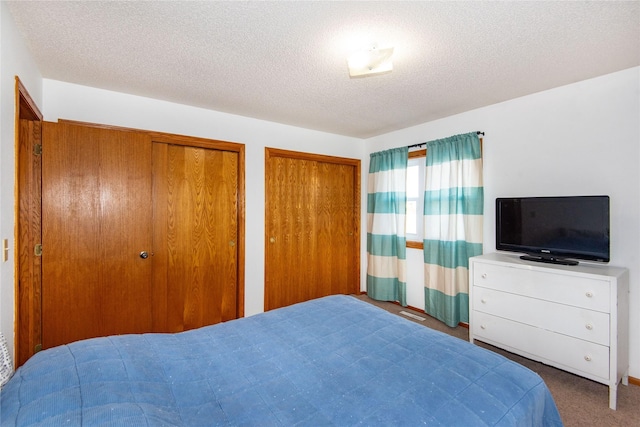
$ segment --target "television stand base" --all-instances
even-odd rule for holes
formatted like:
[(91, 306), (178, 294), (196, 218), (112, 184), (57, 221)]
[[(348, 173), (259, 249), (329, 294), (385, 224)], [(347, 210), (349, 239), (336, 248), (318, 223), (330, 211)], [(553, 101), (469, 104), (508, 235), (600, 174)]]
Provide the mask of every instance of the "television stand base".
[(573, 266), (580, 264), (578, 261), (566, 259), (551, 257), (534, 256), (528, 255), (521, 255), (520, 258), (527, 261), (532, 261), (545, 263), (554, 264)]

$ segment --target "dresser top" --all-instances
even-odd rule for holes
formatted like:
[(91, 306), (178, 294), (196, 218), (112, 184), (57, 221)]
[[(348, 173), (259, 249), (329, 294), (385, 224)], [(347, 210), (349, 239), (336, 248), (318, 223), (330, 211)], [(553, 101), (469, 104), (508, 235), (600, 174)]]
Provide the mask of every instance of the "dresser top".
[(610, 277), (618, 277), (627, 272), (627, 268), (605, 265), (607, 264), (600, 265), (584, 262), (574, 266), (570, 266), (555, 264), (532, 261), (522, 260), (519, 254), (493, 252), (471, 258), (492, 263), (508, 263), (515, 267), (536, 270), (552, 270), (556, 272), (565, 272), (568, 274), (581, 274), (596, 275)]

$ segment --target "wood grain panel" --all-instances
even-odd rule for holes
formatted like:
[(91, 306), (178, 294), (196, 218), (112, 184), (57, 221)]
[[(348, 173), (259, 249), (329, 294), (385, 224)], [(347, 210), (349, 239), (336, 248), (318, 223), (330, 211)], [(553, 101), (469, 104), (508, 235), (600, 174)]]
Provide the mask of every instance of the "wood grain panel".
[[(44, 150), (47, 154), (43, 214), (45, 225), (43, 268), (46, 272), (43, 290), (44, 347), (87, 337), (146, 331), (167, 332), (187, 329), (243, 316), (244, 299), (244, 148), (242, 144), (92, 124), (63, 121), (46, 124)], [(19, 300), (26, 307), (24, 316), (25, 339), (38, 340), (40, 330), (35, 325), (32, 333), (28, 322), (39, 323), (38, 288), (21, 294)], [(34, 247), (28, 242), (19, 251), (27, 257)], [(170, 168), (175, 172), (173, 190), (168, 191)], [(135, 262), (131, 264), (131, 247), (127, 240), (135, 241)], [(151, 256), (146, 261), (139, 258), (140, 250), (147, 250)], [(22, 208), (26, 218), (29, 207), (26, 198)], [(171, 324), (170, 315), (176, 312), (177, 326)], [(170, 248), (176, 252), (174, 258), (168, 258)], [(140, 280), (139, 271), (145, 271), (145, 280)], [(175, 251), (178, 246), (187, 249)]]
[(15, 240), (15, 273), (16, 277), (15, 296), (15, 315), (16, 319), (15, 338), (15, 367), (19, 367), (41, 347), (41, 278), (41, 258), (35, 255), (34, 246), (41, 243), (41, 156), (36, 149), (41, 143), (41, 128), (42, 114), (17, 75), (15, 81), (16, 166), (16, 190), (15, 213), (17, 220), (14, 236)]
[(19, 187), (18, 198), (18, 287), (17, 311), (18, 319), (18, 345), (16, 349), (16, 366), (21, 366), (35, 351), (36, 346), (41, 343), (41, 257), (35, 255), (34, 249), (36, 244), (41, 244), (41, 155), (34, 155), (34, 146), (41, 143), (41, 125), (40, 121), (20, 120), (19, 125), (19, 132), (18, 162), (17, 166)]
[(181, 331), (237, 318), (238, 268), (238, 153), (192, 147), (154, 143), (154, 159), (166, 158), (166, 165), (157, 165), (166, 171), (166, 181), (154, 183), (157, 194), (164, 193), (156, 202), (154, 209), (164, 221), (166, 241), (166, 253), (159, 252), (154, 255), (154, 260), (160, 257), (159, 263), (166, 263), (166, 270), (167, 320), (167, 328), (171, 331)]
[[(219, 182), (224, 182), (225, 193), (229, 195), (226, 201), (229, 210), (226, 215), (231, 218), (227, 224), (229, 235), (235, 233), (236, 238), (233, 255), (235, 259), (235, 283), (229, 285), (226, 289), (234, 288), (236, 292), (225, 292), (223, 300), (212, 304), (221, 316), (218, 320), (205, 317), (207, 324), (244, 316), (245, 224), (245, 161), (244, 144), (155, 132), (148, 132), (154, 143), (154, 247), (156, 254), (153, 258), (154, 270), (154, 307), (159, 307), (154, 314), (154, 328), (159, 331), (177, 331), (185, 329), (184, 310), (170, 309), (174, 301), (169, 298), (169, 292), (172, 291), (168, 278), (169, 273), (168, 258), (169, 249), (168, 240), (169, 227), (176, 229), (176, 218), (174, 209), (173, 216), (169, 217), (168, 171), (169, 163), (168, 153), (170, 146), (198, 148), (224, 153), (223, 169), (218, 172), (229, 177)], [(229, 263), (227, 268), (231, 271), (232, 258), (228, 258)], [(213, 203), (221, 203), (221, 199), (216, 198)], [(220, 221), (226, 221), (221, 214)], [(218, 208), (222, 209), (223, 204), (219, 204)]]
[(359, 281), (359, 160), (266, 149), (266, 193), (265, 310), (272, 309), (332, 294), (349, 294), (357, 292)]
[(354, 230), (359, 226), (353, 214), (356, 210), (353, 194), (356, 194), (355, 185), (355, 176), (353, 168), (342, 165), (332, 165), (329, 175), (333, 180), (333, 206), (331, 218), (332, 233), (331, 241), (326, 244), (332, 249), (331, 289), (330, 294), (356, 292), (351, 288), (347, 288), (345, 283), (356, 283), (360, 280), (352, 266), (360, 261), (353, 249), (356, 245)]
[[(168, 144), (152, 143), (153, 193), (152, 197), (153, 203), (152, 208), (154, 225), (152, 238), (153, 242), (152, 261), (152, 281), (153, 285), (152, 294), (152, 323), (154, 332), (174, 332), (182, 330), (178, 328), (170, 328), (170, 318), (168, 288), (168, 237), (169, 221), (167, 185), (168, 165)], [(182, 301), (173, 301), (172, 304), (178, 304)]]
[(91, 337), (127, 333), (151, 332), (151, 260), (139, 258), (140, 251), (151, 251), (152, 220), (151, 201), (151, 142), (149, 136), (142, 133), (128, 132), (53, 123), (43, 123), (43, 151), (47, 153), (43, 158), (43, 234), (43, 289), (42, 293), (43, 331), (43, 348)]

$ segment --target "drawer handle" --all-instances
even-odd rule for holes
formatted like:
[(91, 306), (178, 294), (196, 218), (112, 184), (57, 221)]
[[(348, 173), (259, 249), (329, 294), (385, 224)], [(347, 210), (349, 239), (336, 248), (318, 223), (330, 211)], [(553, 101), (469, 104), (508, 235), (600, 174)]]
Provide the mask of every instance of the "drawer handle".
[(488, 274), (484, 273), (481, 275), (482, 279), (486, 279), (487, 277), (487, 275)]
[(585, 361), (590, 362), (592, 359), (590, 355), (585, 355), (584, 358)]
[(486, 304), (486, 300), (487, 299), (483, 298), (481, 299), (481, 303)]
[(587, 291), (585, 295), (589, 298), (592, 298), (593, 296), (593, 292), (589, 291)]
[(486, 330), (486, 326), (483, 324), (479, 327), (484, 330), (485, 328)]
[(589, 323), (588, 322), (585, 326), (587, 330), (593, 330), (593, 325)]

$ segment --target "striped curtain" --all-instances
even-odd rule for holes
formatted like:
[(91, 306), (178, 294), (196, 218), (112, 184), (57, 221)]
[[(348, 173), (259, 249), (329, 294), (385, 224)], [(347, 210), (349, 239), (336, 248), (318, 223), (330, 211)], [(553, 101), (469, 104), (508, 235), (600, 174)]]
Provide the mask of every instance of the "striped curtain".
[(373, 299), (385, 301), (398, 301), (401, 305), (406, 306), (406, 280), (405, 276), (406, 250), (405, 220), (406, 206), (406, 174), (408, 158), (408, 148), (404, 147), (371, 154), (368, 178), (367, 225), (367, 294)]
[(425, 312), (452, 327), (457, 326), (459, 322), (468, 322), (469, 295), (468, 258), (482, 254), (483, 211), (482, 160), (480, 142), (477, 133), (468, 133), (434, 141), (427, 143), (424, 209)]

